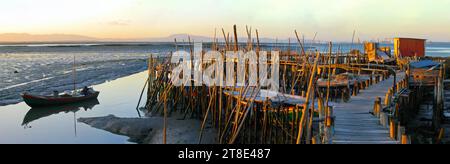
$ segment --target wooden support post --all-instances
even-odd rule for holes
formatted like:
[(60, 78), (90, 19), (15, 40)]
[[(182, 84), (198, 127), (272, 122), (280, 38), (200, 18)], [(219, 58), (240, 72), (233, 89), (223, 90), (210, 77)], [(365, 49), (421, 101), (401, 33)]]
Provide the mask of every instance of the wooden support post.
[(435, 109), (433, 112), (433, 117), (432, 115), (433, 123), (433, 127), (436, 129), (438, 129), (441, 125), (443, 121), (444, 115), (443, 117), (444, 111), (444, 97), (443, 88), (444, 90), (443, 81), (444, 77), (443, 76), (443, 68), (441, 64), (438, 77), (436, 78), (435, 91)]
[(374, 107), (373, 111), (374, 115), (378, 118), (380, 118), (380, 113), (382, 108), (381, 105), (381, 98), (379, 97), (377, 97), (374, 103)]
[(391, 89), (389, 89), (387, 93), (386, 93), (384, 105), (387, 106), (391, 105), (390, 104), (390, 102), (391, 96), (390, 98), (391, 94)]
[(440, 128), (438, 137), (436, 141), (436, 144), (440, 144), (443, 137), (444, 139), (445, 136), (445, 129), (444, 128)]
[(370, 78), (369, 83), (371, 85), (373, 85), (373, 76), (374, 75), (370, 74)]
[(374, 103), (374, 105), (371, 112), (375, 117), (379, 114), (377, 114), (378, 112), (378, 105), (377, 98)]
[(151, 53), (149, 58), (148, 65), (148, 82), (147, 86), (148, 84), (147, 93), (147, 100), (146, 107), (148, 106), (150, 102), (149, 100), (151, 96), (153, 85), (152, 87), (153, 77), (152, 73), (153, 67), (153, 60), (152, 55)]
[(329, 106), (327, 108), (326, 125), (327, 127), (331, 127), (333, 124), (333, 108)]
[(332, 142), (332, 115), (333, 117), (332, 107), (327, 107), (326, 118), (325, 120), (324, 135), (322, 142), (322, 143), (327, 144), (331, 144)]
[(352, 90), (353, 94), (351, 95), (356, 96), (357, 96), (358, 92), (357, 89), (358, 91), (358, 85), (356, 84), (358, 84), (355, 80), (354, 85)]
[(168, 119), (167, 116), (168, 118), (167, 113), (168, 108), (167, 99), (167, 95), (169, 93), (165, 93), (167, 94), (164, 96), (164, 119), (163, 134), (163, 144), (167, 144), (167, 129), (168, 125), (167, 120)]
[(391, 117), (389, 122), (390, 122), (389, 126), (390, 136), (391, 139), (396, 139), (396, 131), (395, 120)]
[(401, 132), (402, 127), (399, 121), (397, 119), (396, 124), (396, 138), (401, 144), (402, 138), (402, 130)]
[(357, 80), (356, 83), (356, 88), (355, 86), (357, 94), (361, 93), (360, 92), (360, 87), (359, 86), (360, 84)]
[(402, 126), (401, 126), (399, 130), (400, 130), (401, 138), (401, 144), (408, 144), (409, 140), (408, 142), (408, 137), (406, 133), (406, 128)]
[(389, 118), (387, 113), (382, 111), (380, 113), (380, 124), (384, 127), (382, 128), (387, 128), (389, 123)]
[(341, 99), (344, 100), (345, 100), (346, 95), (348, 92), (347, 93), (348, 87), (347, 87), (343, 89), (341, 93)]
[[(319, 95), (318, 100), (318, 108), (319, 120), (325, 120), (326, 118), (326, 112), (324, 101), (321, 95), (320, 97)], [(325, 121), (321, 122), (319, 122), (319, 136), (322, 136), (323, 133), (324, 135)], [(293, 126), (292, 128), (294, 128)], [(321, 141), (320, 139), (319, 141)]]
[(319, 144), (317, 142), (317, 138), (316, 137), (318, 136), (314, 136), (313, 138), (312, 136), (312, 140), (311, 144)]

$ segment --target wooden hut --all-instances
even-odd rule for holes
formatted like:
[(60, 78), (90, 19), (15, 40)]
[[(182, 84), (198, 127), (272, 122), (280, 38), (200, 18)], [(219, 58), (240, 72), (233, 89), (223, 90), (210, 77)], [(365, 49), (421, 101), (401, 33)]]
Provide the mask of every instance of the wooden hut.
[(409, 38), (394, 38), (394, 52), (396, 57), (424, 57), (425, 55), (425, 44), (426, 40), (425, 39)]

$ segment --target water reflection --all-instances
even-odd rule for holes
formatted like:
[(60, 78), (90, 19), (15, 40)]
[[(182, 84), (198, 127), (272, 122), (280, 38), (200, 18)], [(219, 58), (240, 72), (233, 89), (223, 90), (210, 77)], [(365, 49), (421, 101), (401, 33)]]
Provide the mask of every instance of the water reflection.
[(49, 116), (54, 115), (61, 113), (66, 113), (73, 112), (74, 114), (74, 121), (76, 125), (76, 117), (75, 115), (77, 111), (83, 110), (85, 111), (92, 110), (95, 106), (100, 104), (98, 100), (96, 98), (95, 100), (91, 100), (83, 102), (60, 106), (46, 107), (33, 108), (28, 111), (25, 116), (23, 120), (22, 125), (25, 129), (33, 127), (29, 125), (32, 122)]

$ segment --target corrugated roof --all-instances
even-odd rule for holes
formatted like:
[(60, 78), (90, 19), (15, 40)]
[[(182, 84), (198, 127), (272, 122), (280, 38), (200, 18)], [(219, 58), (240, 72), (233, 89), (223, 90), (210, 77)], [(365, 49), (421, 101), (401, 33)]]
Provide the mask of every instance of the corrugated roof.
[(428, 68), (436, 66), (440, 64), (440, 63), (435, 62), (431, 60), (424, 60), (422, 61), (414, 62), (410, 63), (410, 66), (413, 68)]

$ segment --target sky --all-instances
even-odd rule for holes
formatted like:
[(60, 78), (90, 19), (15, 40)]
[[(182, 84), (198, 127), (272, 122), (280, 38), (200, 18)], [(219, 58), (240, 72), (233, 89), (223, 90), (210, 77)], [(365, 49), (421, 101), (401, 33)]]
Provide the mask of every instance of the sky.
[(352, 32), (356, 30), (356, 37), (362, 40), (371, 40), (398, 37), (418, 37), (436, 41), (450, 41), (450, 0), (308, 0), (38, 0), (0, 0), (0, 33), (60, 34), (72, 34), (103, 38), (136, 38), (163, 37), (175, 34), (185, 33), (195, 35), (213, 36), (215, 29), (225, 28), (225, 30), (231, 32), (233, 24), (237, 24), (241, 37), (245, 32), (245, 25), (258, 29), (262, 37), (282, 38), (295, 37), (294, 30), (304, 34), (306, 38), (311, 37), (317, 32), (318, 40), (343, 41), (348, 41), (352, 39)]

